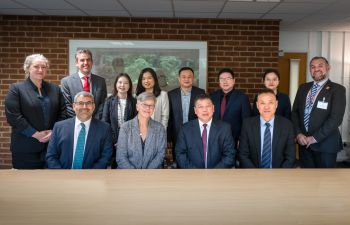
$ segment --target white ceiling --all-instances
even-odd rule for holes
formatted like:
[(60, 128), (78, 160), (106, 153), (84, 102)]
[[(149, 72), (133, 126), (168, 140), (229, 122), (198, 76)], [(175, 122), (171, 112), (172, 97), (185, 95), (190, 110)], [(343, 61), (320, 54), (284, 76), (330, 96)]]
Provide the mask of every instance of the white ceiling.
[(310, 31), (350, 31), (350, 0), (279, 0), (238, 0), (0, 0), (0, 15), (49, 15), (72, 16), (100, 16), (133, 17), (158, 17), (193, 18), (219, 18), (242, 19), (281, 19), (281, 30)]

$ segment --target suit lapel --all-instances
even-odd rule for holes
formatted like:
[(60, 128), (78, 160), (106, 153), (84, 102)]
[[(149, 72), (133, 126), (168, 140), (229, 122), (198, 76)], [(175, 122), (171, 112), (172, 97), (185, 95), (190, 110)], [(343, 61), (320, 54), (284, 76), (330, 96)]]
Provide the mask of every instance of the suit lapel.
[(274, 164), (273, 163), (273, 159), (275, 159), (274, 155), (275, 155), (280, 137), (281, 132), (278, 132), (282, 129), (284, 128), (280, 127), (279, 119), (281, 119), (277, 116), (275, 116), (274, 123), (273, 131), (272, 144), (272, 168)]
[(328, 90), (331, 83), (329, 79), (322, 87), (322, 88), (319, 92), (315, 100), (313, 105), (311, 113), (315, 108), (316, 106), (317, 108), (317, 105), (318, 101), (322, 101), (322, 99), (325, 95), (326, 91)]
[(68, 165), (72, 165), (73, 161), (74, 144), (74, 140), (75, 122), (75, 117), (68, 119), (67, 128), (66, 130), (67, 134), (66, 136), (68, 140), (67, 139), (68, 146), (72, 146), (68, 148), (68, 151), (70, 151), (68, 155)]
[(72, 79), (72, 83), (74, 90), (75, 93), (74, 94), (72, 97), (74, 98), (74, 97), (78, 92), (83, 91), (83, 88), (81, 80), (78, 73), (74, 73), (76, 74), (73, 74)]
[(210, 146), (216, 146), (217, 138), (217, 132), (218, 130), (216, 124), (214, 120), (212, 120), (211, 126), (209, 131), (209, 135), (207, 147), (208, 151), (207, 152), (207, 164), (209, 169), (210, 161), (211, 160), (213, 153), (214, 155), (213, 148), (208, 147)]
[(94, 143), (94, 135), (96, 135), (96, 132), (93, 131), (97, 131), (97, 126), (96, 122), (94, 118), (92, 118), (91, 121), (89, 129), (87, 136), (87, 141), (86, 139), (85, 145), (84, 156), (83, 165), (85, 164), (86, 160), (93, 150), (91, 149), (95, 148), (97, 143)]
[(308, 84), (307, 82), (306, 89), (304, 91), (304, 93), (303, 93), (301, 101), (302, 105), (302, 111), (304, 115), (304, 113), (307, 100), (307, 97), (310, 90), (313, 84), (313, 82), (309, 82)]
[(38, 98), (38, 94), (33, 88), (33, 86), (31, 82), (28, 77), (27, 81), (26, 79), (26, 84), (27, 88), (25, 89), (27, 94), (27, 98), (28, 96), (30, 100), (31, 101), (33, 106), (35, 106), (37, 107), (34, 107), (36, 112), (36, 115), (39, 115), (43, 122), (44, 120), (43, 111), (41, 110), (42, 108), (40, 104), (40, 100)]
[(183, 121), (183, 115), (181, 96), (181, 90), (179, 87), (178, 90), (176, 92), (175, 104), (174, 105), (178, 107), (178, 111), (179, 115), (178, 115), (180, 119), (182, 125)]
[(253, 124), (252, 128), (254, 143), (256, 143), (256, 153), (258, 157), (259, 161), (258, 163), (260, 168), (261, 160), (261, 144), (262, 146), (261, 139), (261, 135), (260, 120), (260, 116), (256, 116), (254, 120), (252, 126)]
[(202, 142), (201, 132), (199, 122), (199, 120), (197, 119), (193, 121), (196, 121), (192, 123), (192, 130), (194, 131), (194, 135), (195, 135), (194, 139), (197, 143), (196, 142), (196, 146), (200, 146), (197, 149), (198, 152), (199, 150), (199, 154), (201, 158), (203, 163), (204, 163), (203, 147)]

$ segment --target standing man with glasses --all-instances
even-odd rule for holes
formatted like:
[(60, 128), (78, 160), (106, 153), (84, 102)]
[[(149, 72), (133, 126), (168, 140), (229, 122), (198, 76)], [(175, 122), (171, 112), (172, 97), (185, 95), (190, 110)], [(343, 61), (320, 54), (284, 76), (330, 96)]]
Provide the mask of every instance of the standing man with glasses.
[(72, 107), (73, 103), (73, 97), (79, 92), (83, 91), (91, 93), (94, 97), (95, 107), (93, 114), (93, 116), (98, 119), (102, 119), (102, 115), (104, 102), (107, 96), (107, 92), (106, 83), (104, 78), (97, 75), (91, 73), (92, 69), (93, 62), (92, 55), (91, 51), (87, 49), (78, 49), (75, 55), (75, 61), (78, 72), (65, 77), (61, 81), (61, 86), (62, 92), (66, 102), (67, 109), (67, 113), (70, 118), (76, 116)]
[(213, 118), (221, 120), (226, 122), (230, 124), (232, 133), (235, 143), (235, 147), (237, 148), (242, 125), (243, 119), (251, 116), (251, 109), (248, 97), (240, 91), (234, 89), (235, 81), (234, 73), (230, 68), (225, 68), (220, 70), (218, 75), (219, 79), (220, 90), (214, 92), (210, 95), (213, 102), (215, 106), (215, 109)]
[(197, 115), (198, 119), (191, 120), (183, 125), (179, 132), (175, 149), (176, 157), (179, 168), (189, 169), (194, 168), (232, 168), (235, 164), (235, 155), (236, 151), (234, 147), (234, 142), (230, 130), (230, 126), (225, 122), (213, 119), (214, 106), (209, 96), (205, 94), (201, 94), (196, 97), (194, 101), (195, 113)]
[(51, 139), (49, 143), (46, 158), (48, 168), (55, 169), (106, 169), (110, 161), (112, 154), (112, 134), (110, 126), (106, 123), (91, 117), (95, 108), (94, 98), (92, 94), (83, 91), (76, 94), (74, 98), (73, 109), (76, 115), (75, 117), (56, 123), (53, 129)]
[(329, 76), (330, 66), (327, 59), (323, 57), (317, 56), (310, 60), (310, 71), (313, 81), (301, 85), (297, 92), (292, 111), (292, 120), (294, 127), (297, 141), (300, 148), (300, 159), (301, 167), (308, 168), (335, 168), (337, 154), (342, 148), (342, 139), (338, 128), (341, 124), (343, 119), (346, 104), (345, 87), (339, 84), (330, 81)]
[(240, 167), (245, 168), (290, 168), (294, 167), (296, 155), (293, 127), (292, 123), (287, 119), (281, 116), (275, 115), (278, 104), (276, 96), (273, 90), (269, 89), (265, 89), (258, 94), (256, 105), (260, 115), (248, 118), (244, 120), (240, 139), (239, 155), (240, 161)]

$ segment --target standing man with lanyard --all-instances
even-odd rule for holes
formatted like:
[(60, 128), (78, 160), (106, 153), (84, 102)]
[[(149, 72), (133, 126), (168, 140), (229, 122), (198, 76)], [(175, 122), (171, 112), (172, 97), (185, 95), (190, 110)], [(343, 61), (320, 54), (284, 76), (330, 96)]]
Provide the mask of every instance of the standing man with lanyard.
[(331, 168), (335, 167), (336, 163), (337, 152), (342, 149), (342, 142), (340, 133), (338, 128), (342, 122), (345, 110), (346, 101), (345, 90), (344, 86), (330, 81), (329, 76), (330, 66), (326, 58), (317, 56), (311, 59), (310, 64), (310, 71), (313, 81), (308, 83), (302, 84), (299, 88), (293, 105), (292, 114), (292, 120), (295, 130), (297, 143), (300, 145), (300, 157), (301, 167), (308, 168)]
[(107, 94), (106, 83), (104, 78), (97, 75), (91, 73), (93, 63), (92, 54), (90, 50), (86, 49), (78, 49), (75, 55), (75, 61), (78, 72), (65, 77), (61, 81), (61, 87), (63, 95), (64, 96), (67, 108), (67, 113), (69, 117), (74, 117), (75, 113), (72, 106), (73, 104), (73, 99), (76, 94), (82, 91), (91, 93), (94, 97), (95, 109), (93, 113), (93, 117), (100, 119), (102, 118), (103, 107)]

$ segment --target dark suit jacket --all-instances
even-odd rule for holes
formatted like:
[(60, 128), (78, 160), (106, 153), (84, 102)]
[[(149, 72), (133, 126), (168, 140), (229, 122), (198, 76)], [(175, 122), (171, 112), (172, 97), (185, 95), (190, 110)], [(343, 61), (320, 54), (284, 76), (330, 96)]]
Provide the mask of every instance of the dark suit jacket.
[[(118, 104), (119, 98), (116, 96), (110, 96), (106, 101), (104, 105), (103, 113), (102, 117), (102, 121), (106, 122), (111, 125), (113, 142), (114, 144), (117, 143), (118, 135), (119, 135), (118, 118)], [(136, 99), (132, 97), (127, 99), (126, 103), (125, 114), (126, 121), (133, 119), (136, 115), (137, 114), (136, 107)]]
[[(74, 117), (75, 113), (72, 107), (74, 100), (75, 95), (80, 92), (84, 90), (78, 73), (73, 74), (65, 77), (61, 80), (61, 86), (62, 92), (66, 102), (67, 108), (67, 113), (69, 117)], [(93, 115), (96, 118), (101, 120), (102, 116), (104, 102), (107, 96), (107, 91), (105, 79), (95, 74), (91, 74), (91, 83), (92, 89), (91, 93), (94, 95), (95, 109)]]
[[(183, 114), (182, 107), (181, 94), (181, 90), (179, 87), (168, 92), (169, 104), (169, 115), (168, 134), (170, 137), (173, 144), (175, 145), (178, 132), (183, 124)], [(205, 91), (203, 89), (193, 86), (191, 92), (190, 104), (189, 106), (188, 121), (192, 120), (197, 118), (197, 117), (194, 112), (194, 101), (195, 97), (201, 94), (205, 94)]]
[[(285, 94), (278, 91), (276, 97), (278, 102), (278, 106), (276, 110), (276, 115), (282, 116), (290, 120), (291, 120), (291, 103), (288, 95)], [(256, 105), (257, 97), (258, 96), (256, 96), (253, 103), (253, 116), (255, 116), (260, 115)]]
[[(211, 129), (210, 127), (208, 142), (207, 168), (232, 168), (235, 164), (235, 159), (234, 161), (236, 151), (234, 147), (234, 142), (230, 130), (230, 125), (224, 122), (217, 120), (212, 120)], [(181, 168), (205, 168), (201, 135), (198, 118), (184, 124), (182, 128), (180, 129), (175, 147), (175, 151), (178, 165)]]
[[(11, 85), (5, 100), (5, 111), (8, 123), (12, 126), (11, 143), (11, 152), (46, 152), (47, 143), (42, 143), (31, 137), (33, 132), (52, 129), (55, 122), (66, 118), (66, 108), (63, 96), (60, 89), (57, 85), (43, 81), (43, 88), (49, 99), (50, 105), (48, 115), (49, 123), (45, 127), (44, 118), (44, 113), (42, 109), (41, 102), (38, 97), (38, 92), (36, 88), (29, 78), (24, 81), (16, 84)], [(29, 130), (33, 131), (29, 133), (25, 133)]]
[[(237, 90), (233, 90), (229, 99), (226, 105), (226, 109), (224, 115), (223, 120), (231, 125), (232, 135), (237, 146), (239, 138), (243, 119), (251, 116), (251, 108), (248, 97), (242, 92)], [(220, 90), (214, 92), (210, 95), (213, 102), (215, 106), (215, 109), (213, 118), (219, 120), (220, 118), (220, 114), (221, 98), (224, 93)]]
[[(294, 139), (294, 135), (292, 123), (287, 119), (283, 117), (279, 116), (275, 116), (273, 131), (272, 144), (272, 168), (290, 168), (294, 167), (296, 156), (296, 151)], [(241, 136), (240, 141), (239, 155), (240, 161), (240, 166), (243, 168), (261, 168), (261, 137), (260, 120), (260, 116), (256, 116), (249, 118), (245, 119), (243, 123)]]
[[(345, 110), (346, 102), (345, 90), (344, 86), (335, 83), (328, 80), (319, 93), (314, 104), (310, 115), (309, 126), (309, 131), (307, 132), (304, 126), (304, 112), (307, 95), (313, 84), (313, 82), (306, 83), (301, 85), (298, 90), (296, 96), (293, 106), (292, 115), (292, 119), (296, 135), (301, 133), (307, 136), (313, 136), (317, 142), (309, 147), (315, 151), (331, 153), (336, 153), (342, 149), (342, 143), (340, 133), (338, 128), (342, 122)], [(317, 107), (318, 102), (323, 100), (328, 103), (327, 109), (322, 109)]]
[[(92, 118), (86, 141), (83, 163), (83, 169), (106, 169), (112, 154), (112, 139), (110, 126), (104, 122)], [(57, 123), (55, 124), (48, 147), (46, 158), (48, 168), (55, 169), (71, 169), (72, 165), (73, 157), (74, 135), (75, 123), (75, 117)]]

